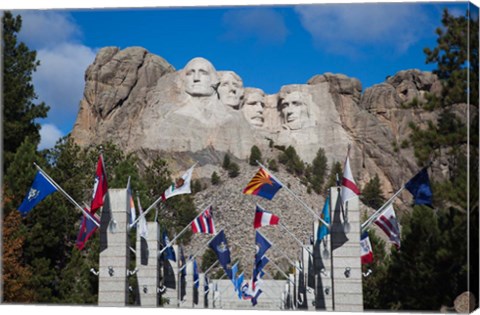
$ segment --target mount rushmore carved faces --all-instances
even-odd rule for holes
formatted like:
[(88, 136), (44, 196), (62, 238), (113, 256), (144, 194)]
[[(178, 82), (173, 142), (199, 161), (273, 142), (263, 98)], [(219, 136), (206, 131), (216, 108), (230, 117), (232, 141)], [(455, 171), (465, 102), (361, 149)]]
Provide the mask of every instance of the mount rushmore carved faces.
[(192, 96), (210, 96), (214, 94), (217, 87), (219, 83), (219, 79), (215, 69), (211, 63), (207, 60), (201, 57), (197, 57), (188, 62), (184, 69), (185, 81), (185, 88), (186, 92)]
[(305, 98), (301, 91), (295, 90), (287, 90), (280, 93), (280, 101), (279, 110), (280, 108), (284, 128), (294, 130), (301, 129), (308, 120), (309, 116), (308, 109)]
[(260, 89), (254, 88), (250, 88), (245, 91), (245, 96), (242, 108), (242, 112), (249, 123), (255, 127), (262, 127), (264, 123), (263, 113), (265, 105), (265, 93)]
[(243, 83), (242, 79), (235, 73), (231, 71), (223, 71), (219, 72), (220, 82), (218, 90), (219, 97), (222, 103), (235, 109), (239, 109), (240, 103), (242, 98), (244, 94)]

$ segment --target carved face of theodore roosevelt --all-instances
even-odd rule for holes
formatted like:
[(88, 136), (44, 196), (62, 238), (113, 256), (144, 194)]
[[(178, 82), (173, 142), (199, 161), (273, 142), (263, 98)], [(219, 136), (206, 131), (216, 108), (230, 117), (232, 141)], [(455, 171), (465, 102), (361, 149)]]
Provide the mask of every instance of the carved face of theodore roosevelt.
[(282, 114), (284, 125), (290, 129), (294, 130), (302, 128), (303, 123), (307, 121), (309, 116), (307, 106), (304, 99), (303, 94), (299, 91), (293, 91), (282, 97), (280, 105), (280, 109)]
[(264, 123), (263, 113), (265, 105), (265, 97), (264, 92), (258, 89), (254, 89), (256, 90), (251, 91), (245, 95), (244, 103), (242, 109), (242, 111), (247, 121), (255, 127), (262, 127)]
[(207, 60), (203, 58), (198, 57), (193, 59), (186, 65), (184, 70), (185, 76), (185, 89), (187, 93), (193, 96), (210, 96), (215, 93), (215, 89), (219, 82), (217, 74), (215, 69), (211, 63)]
[(240, 104), (241, 99), (244, 93), (243, 85), (243, 81), (241, 79), (238, 75), (231, 71), (227, 71), (225, 72), (221, 72), (220, 77), (220, 83), (218, 89), (219, 97), (222, 103), (235, 109), (238, 109)]

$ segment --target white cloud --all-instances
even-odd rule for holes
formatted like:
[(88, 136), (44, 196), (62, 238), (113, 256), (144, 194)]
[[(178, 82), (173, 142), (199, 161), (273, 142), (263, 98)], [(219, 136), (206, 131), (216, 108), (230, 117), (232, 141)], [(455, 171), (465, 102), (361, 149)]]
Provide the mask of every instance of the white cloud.
[(360, 53), (354, 49), (384, 45), (389, 45), (397, 53), (403, 52), (422, 37), (425, 31), (425, 27), (429, 22), (428, 17), (422, 11), (420, 5), (390, 4), (368, 4), (341, 4), (331, 5), (301, 6), (296, 7), (296, 11), (299, 15), (303, 26), (312, 36), (317, 47), (346, 55)]
[(84, 78), (85, 70), (94, 60), (96, 52), (95, 50), (82, 44), (80, 40), (82, 36), (82, 31), (68, 12), (58, 11), (29, 10), (14, 12), (22, 16), (22, 28), (19, 34), (19, 40), (25, 42), (28, 47), (37, 51), (37, 59), (41, 63), (32, 77), (38, 100), (45, 102), (50, 108), (47, 118), (42, 121), (56, 126), (66, 134), (72, 129), (75, 121), (79, 103), (82, 98), (85, 83)]
[(60, 138), (64, 136), (63, 134), (55, 125), (51, 124), (42, 124), (41, 127), (40, 132), (41, 140), (38, 146), (38, 149), (41, 150), (50, 148), (54, 147), (56, 143)]
[(223, 17), (223, 24), (225, 25), (226, 31), (224, 35), (224, 39), (236, 41), (250, 38), (254, 38), (263, 44), (281, 44), (285, 42), (288, 32), (283, 16), (273, 9), (259, 8), (250, 8), (248, 9), (237, 9), (226, 12)]

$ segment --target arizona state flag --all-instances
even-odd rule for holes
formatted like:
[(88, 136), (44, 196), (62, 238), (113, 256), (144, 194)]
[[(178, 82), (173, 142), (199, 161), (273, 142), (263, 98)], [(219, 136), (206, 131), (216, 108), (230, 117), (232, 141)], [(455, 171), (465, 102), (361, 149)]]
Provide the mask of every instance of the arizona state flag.
[(263, 197), (267, 199), (271, 200), (280, 188), (283, 186), (275, 180), (273, 176), (270, 175), (267, 171), (262, 168), (261, 167), (256, 174), (247, 185), (242, 192), (245, 194), (255, 195)]

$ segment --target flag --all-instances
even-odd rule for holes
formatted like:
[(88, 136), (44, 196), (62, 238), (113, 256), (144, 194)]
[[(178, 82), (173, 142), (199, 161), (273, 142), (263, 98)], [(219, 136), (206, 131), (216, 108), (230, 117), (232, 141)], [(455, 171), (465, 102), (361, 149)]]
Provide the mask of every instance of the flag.
[(209, 247), (214, 251), (217, 256), (217, 258), (225, 271), (228, 275), (227, 270), (228, 270), (227, 265), (232, 262), (231, 261), (230, 256), (230, 252), (227, 245), (227, 241), (223, 230), (221, 230), (209, 243)]
[(386, 234), (389, 238), (392, 243), (399, 249), (400, 247), (400, 232), (398, 224), (394, 210), (392, 204), (390, 204), (375, 221), (375, 222)]
[(22, 203), (18, 209), (23, 217), (24, 216), (39, 203), (49, 195), (58, 190), (46, 177), (41, 171), (38, 171), (35, 176), (33, 183)]
[(216, 232), (214, 223), (212, 215), (212, 206), (208, 206), (196, 219), (194, 219), (191, 225), (192, 227), (192, 231), (195, 235), (196, 233), (211, 234), (213, 235), (217, 233)]
[(373, 253), (371, 244), (369, 239), (368, 232), (364, 232), (361, 236), (360, 242), (361, 252), (361, 264), (369, 264), (373, 262)]
[(254, 297), (253, 297), (251, 301), (253, 306), (255, 306), (258, 302), (258, 298), (262, 292), (262, 291), (260, 288), (256, 293)]
[(199, 280), (198, 267), (196, 259), (193, 259), (193, 282), (194, 280), (193, 287), (193, 303), (196, 305), (198, 305), (199, 297), (198, 291), (199, 287)]
[(269, 261), (268, 257), (264, 256), (263, 256), (258, 263), (254, 265), (254, 267), (252, 277), (252, 288), (255, 289), (256, 285), (256, 284), (261, 277), (263, 276), (263, 272), (262, 270)]
[(413, 195), (415, 205), (426, 205), (433, 208), (432, 203), (432, 192), (429, 178), (427, 168), (424, 168), (405, 184), (405, 188)]
[(209, 284), (208, 277), (205, 273), (204, 278), (204, 308), (208, 308), (208, 302)]
[(104, 197), (108, 189), (107, 179), (103, 161), (103, 157), (104, 156), (100, 155), (97, 163), (97, 167), (95, 175), (95, 180), (94, 184), (92, 200), (91, 205), (91, 213), (95, 213), (99, 208), (103, 206), (104, 202)]
[(279, 222), (279, 217), (265, 210), (261, 207), (258, 204), (256, 207), (254, 221), (254, 229), (256, 229), (263, 226), (273, 225), (277, 225)]
[(191, 193), (191, 189), (190, 185), (193, 171), (195, 165), (194, 165), (183, 174), (181, 178), (179, 178), (173, 183), (168, 187), (162, 195), (162, 200), (164, 201), (171, 197), (182, 194), (189, 194)]
[(242, 285), (244, 281), (244, 273), (242, 272), (243, 273), (238, 276), (235, 283), (235, 291), (237, 291), (238, 295), (238, 297), (241, 301), (242, 297)]
[(256, 231), (255, 241), (256, 245), (255, 264), (256, 265), (258, 265), (268, 249), (270, 248), (272, 244), (258, 231)]
[[(186, 294), (186, 267), (182, 269), (180, 273), (180, 301), (183, 301)], [(180, 255), (179, 264), (178, 268), (180, 269), (185, 266), (185, 259), (184, 255), (183, 248), (184, 247), (180, 246)]]
[(230, 280), (231, 279), (236, 291), (236, 286), (235, 288), (236, 282), (236, 275), (238, 271), (238, 262), (232, 266), (229, 276)]
[[(76, 243), (76, 247), (80, 250), (81, 250), (85, 247), (86, 243), (90, 237), (94, 234), (98, 227), (92, 219), (84, 214), (81, 221), (80, 228), (77, 238)], [(86, 212), (90, 213), (93, 218), (93, 219), (97, 220), (97, 223), (99, 223), (99, 220), (91, 214), (88, 210), (89, 209), (85, 209)]]
[(141, 264), (144, 265), (148, 265), (149, 250), (148, 245), (147, 239), (148, 235), (148, 231), (147, 222), (145, 216), (143, 215), (143, 211), (138, 198), (137, 200), (139, 206), (139, 210), (140, 216), (138, 223), (139, 228), (137, 231), (138, 235), (139, 233), (140, 241), (140, 252)]
[(164, 229), (162, 238), (163, 240), (163, 244), (162, 244), (164, 247), (167, 246), (167, 248), (164, 252), (166, 260), (167, 259), (175, 262), (176, 261), (176, 257), (175, 252), (172, 247), (169, 243), (169, 239), (166, 231)]
[(136, 212), (134, 203), (133, 196), (130, 184), (130, 178), (129, 176), (127, 185), (128, 201), (128, 207), (130, 211), (129, 222), (131, 225), (136, 219)]
[(349, 158), (348, 154), (344, 165), (344, 171), (341, 186), (341, 196), (343, 203), (356, 196), (360, 195), (360, 191), (355, 183), (350, 166)]
[(259, 170), (243, 190), (243, 194), (257, 195), (265, 198), (271, 200), (280, 188), (283, 186), (275, 180), (267, 171), (261, 168)]
[(308, 255), (308, 265), (307, 282), (307, 286), (313, 289), (315, 289), (315, 276), (314, 263), (312, 257), (312, 255)]
[[(330, 214), (330, 196), (327, 196), (322, 212), (321, 217), (326, 223), (330, 225), (331, 221)], [(322, 223), (324, 222), (320, 221), (319, 220), (319, 225), (317, 231), (317, 242), (320, 242), (328, 233), (329, 235), (329, 230), (327, 226)]]

